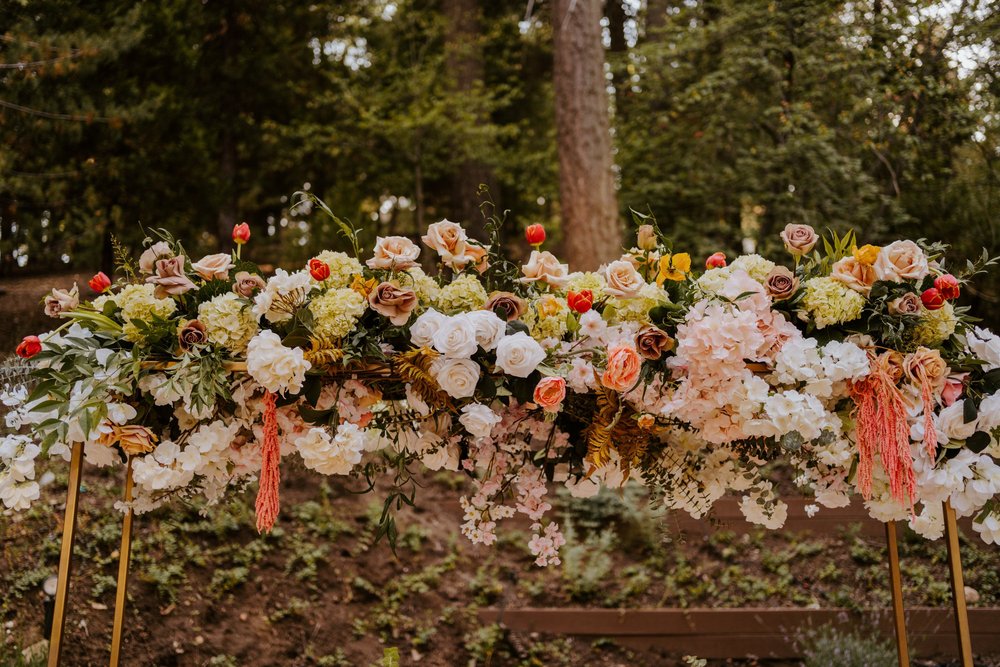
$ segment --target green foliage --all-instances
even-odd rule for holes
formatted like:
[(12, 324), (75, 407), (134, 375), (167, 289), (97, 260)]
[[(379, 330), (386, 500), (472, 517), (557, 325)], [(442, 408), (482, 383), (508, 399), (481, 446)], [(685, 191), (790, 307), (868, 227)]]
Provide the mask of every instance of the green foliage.
[(827, 667), (834, 664), (840, 667), (890, 667), (897, 664), (896, 650), (890, 641), (872, 636), (865, 636), (856, 632), (845, 632), (832, 627), (825, 627), (809, 633), (797, 641), (803, 654), (805, 667)]

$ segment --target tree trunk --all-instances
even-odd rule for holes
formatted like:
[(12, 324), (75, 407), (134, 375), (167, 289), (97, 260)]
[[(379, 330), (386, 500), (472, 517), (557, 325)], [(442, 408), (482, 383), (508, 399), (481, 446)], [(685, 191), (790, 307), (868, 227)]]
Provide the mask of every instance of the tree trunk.
[(606, 0), (605, 13), (608, 23), (610, 38), (609, 51), (613, 86), (615, 91), (616, 117), (622, 113), (622, 101), (627, 89), (629, 75), (628, 75), (626, 58), (628, 47), (625, 31), (625, 25), (627, 17), (624, 4), (625, 0)]
[(220, 161), (220, 180), (222, 200), (219, 207), (217, 233), (220, 243), (224, 243), (231, 238), (232, 229), (239, 221), (237, 186), (237, 153), (233, 131), (227, 127), (223, 132)]
[[(447, 68), (456, 93), (462, 97), (472, 98), (483, 83), (484, 69), (480, 27), (480, 11), (478, 0), (443, 0), (443, 10), (447, 23), (445, 48)], [(484, 229), (484, 221), (480, 211), (477, 191), (480, 184), (488, 185), (496, 202), (498, 195), (495, 191), (495, 180), (489, 165), (476, 158), (469, 158), (455, 165), (455, 170), (451, 178), (451, 209), (449, 216), (465, 224), (474, 235), (479, 236)], [(480, 125), (488, 124), (489, 119), (484, 113), (475, 120)]]
[(564, 242), (564, 257), (575, 269), (591, 269), (620, 255), (623, 238), (615, 191), (607, 89), (604, 73), (604, 51), (601, 34), (601, 0), (555, 0), (553, 11), (554, 37), (554, 72), (557, 137), (560, 168), (560, 203)]

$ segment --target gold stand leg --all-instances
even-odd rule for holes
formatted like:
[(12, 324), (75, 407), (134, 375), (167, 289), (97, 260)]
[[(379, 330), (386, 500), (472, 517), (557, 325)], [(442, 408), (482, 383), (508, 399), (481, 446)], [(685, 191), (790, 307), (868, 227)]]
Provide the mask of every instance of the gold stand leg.
[(76, 530), (79, 496), (83, 462), (83, 443), (75, 443), (72, 448), (66, 504), (63, 523), (60, 558), (58, 569), (58, 578), (48, 656), (48, 667), (56, 667), (60, 664), (70, 583), (73, 548)]
[(893, 618), (898, 661), (899, 667), (910, 667), (901, 581), (901, 575), (896, 526), (894, 520), (885, 524), (893, 609)]
[[(124, 617), (127, 600), (127, 585), (132, 535), (133, 512), (129, 507), (124, 514), (122, 531), (121, 544), (119, 552), (119, 563), (111, 649), (110, 666), (116, 667), (120, 664)], [(124, 498), (126, 503), (131, 502), (133, 493), (132, 458), (128, 457), (126, 465), (126, 474)]]
[(959, 533), (955, 511), (949, 501), (944, 501), (944, 512), (948, 559), (954, 607), (956, 625), (959, 641), (959, 654), (962, 667), (973, 667), (973, 661), (970, 630), (966, 603), (960, 551)]

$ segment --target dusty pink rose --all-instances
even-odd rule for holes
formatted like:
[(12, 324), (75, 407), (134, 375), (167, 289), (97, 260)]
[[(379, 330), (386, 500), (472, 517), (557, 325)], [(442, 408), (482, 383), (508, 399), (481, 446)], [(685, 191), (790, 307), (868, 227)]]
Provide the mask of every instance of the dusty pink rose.
[(433, 250), (437, 251), (445, 264), (457, 269), (461, 269), (472, 260), (466, 253), (468, 237), (464, 229), (457, 223), (445, 219), (428, 226), (427, 234), (421, 237), (422, 242)]
[(534, 402), (548, 412), (557, 412), (566, 395), (566, 382), (564, 378), (553, 376), (542, 378), (536, 386), (534, 390), (533, 398)]
[(602, 384), (606, 387), (618, 392), (626, 392), (634, 387), (638, 379), (641, 369), (642, 359), (634, 347), (628, 344), (621, 343), (611, 346), (608, 350), (607, 366), (601, 378)]
[(642, 357), (651, 360), (659, 360), (662, 356), (664, 352), (671, 350), (674, 346), (675, 341), (665, 332), (657, 327), (651, 325), (645, 327), (636, 334), (635, 341), (635, 345), (638, 352)]
[(876, 272), (871, 265), (860, 262), (853, 256), (847, 256), (833, 264), (830, 277), (840, 282), (849, 288), (866, 296), (870, 293), (871, 287), (876, 279)]
[(190, 350), (193, 346), (205, 344), (208, 340), (205, 326), (197, 320), (191, 320), (178, 329), (178, 341), (180, 349), (185, 351)]
[(140, 271), (145, 274), (152, 274), (155, 269), (155, 264), (158, 259), (173, 257), (173, 253), (168, 243), (164, 241), (160, 241), (147, 248), (141, 255), (139, 261)]
[(799, 278), (794, 275), (790, 270), (782, 266), (775, 266), (768, 275), (764, 284), (766, 293), (776, 302), (789, 299), (794, 295), (799, 286)]
[(51, 317), (59, 317), (64, 313), (75, 309), (79, 304), (79, 293), (77, 285), (74, 283), (73, 287), (69, 290), (61, 290), (53, 288), (51, 292), (44, 300), (44, 310), (45, 314)]
[(801, 256), (810, 252), (818, 241), (818, 237), (815, 231), (811, 226), (802, 224), (788, 224), (780, 234), (780, 236), (788, 252), (795, 256)]
[(156, 285), (155, 294), (157, 298), (163, 298), (168, 295), (173, 296), (181, 295), (195, 288), (193, 282), (186, 276), (184, 268), (185, 259), (182, 255), (165, 259), (157, 260), (155, 264), (155, 274), (146, 278), (146, 282)]
[(406, 323), (417, 304), (417, 297), (414, 291), (410, 289), (403, 289), (390, 282), (383, 282), (369, 293), (368, 299), (372, 309), (388, 318), (395, 325), (400, 326)]
[(630, 298), (635, 297), (646, 283), (640, 275), (632, 261), (622, 259), (609, 263), (605, 269), (606, 286), (604, 292), (609, 295), (624, 298)]
[(251, 298), (255, 292), (265, 288), (266, 284), (264, 280), (261, 276), (244, 271), (240, 271), (234, 276), (233, 292), (244, 298)]
[(420, 248), (408, 238), (401, 236), (377, 237), (373, 258), (366, 260), (367, 267), (374, 269), (387, 269), (400, 270), (412, 267), (417, 265), (416, 260), (420, 252)]
[(564, 285), (568, 279), (568, 265), (560, 263), (558, 259), (548, 251), (540, 251), (534, 250), (529, 257), (528, 263), (522, 266), (523, 277), (519, 279), (522, 283), (541, 282), (557, 287)]
[(212, 280), (214, 279), (227, 280), (229, 276), (229, 271), (235, 266), (229, 253), (216, 253), (204, 257), (196, 263), (192, 264), (192, 269), (201, 276), (204, 280)]
[(927, 257), (917, 244), (909, 240), (896, 241), (882, 248), (873, 266), (878, 280), (899, 282), (919, 280), (928, 275), (929, 269)]
[(512, 321), (521, 317), (524, 313), (527, 307), (523, 299), (510, 292), (496, 292), (491, 295), (484, 307), (484, 310), (490, 310), (503, 319), (507, 321)]
[(920, 296), (915, 293), (910, 292), (889, 302), (888, 307), (888, 311), (894, 315), (918, 315), (923, 311), (923, 307)]

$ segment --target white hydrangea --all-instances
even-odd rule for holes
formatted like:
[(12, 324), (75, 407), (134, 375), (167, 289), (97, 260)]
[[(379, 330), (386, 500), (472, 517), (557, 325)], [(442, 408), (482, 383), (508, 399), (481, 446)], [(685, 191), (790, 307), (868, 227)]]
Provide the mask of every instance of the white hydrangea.
[(326, 429), (315, 427), (311, 428), (304, 434), (295, 439), (294, 444), (307, 467), (323, 474), (332, 475), (346, 475), (359, 463), (365, 450), (366, 440), (364, 432), (353, 424), (346, 422), (339, 426), (333, 438)]
[(258, 332), (258, 323), (249, 306), (235, 293), (230, 292), (216, 296), (211, 300), (198, 305), (198, 320), (204, 325), (209, 341), (237, 354), (242, 354), (250, 340)]
[(1000, 336), (998, 336), (988, 329), (977, 327), (966, 336), (967, 345), (974, 355), (984, 362), (983, 370), (987, 371), (1000, 367)]
[(732, 271), (743, 270), (752, 278), (760, 283), (764, 283), (770, 273), (775, 267), (775, 263), (757, 254), (741, 255), (735, 259), (730, 266)]
[(278, 335), (268, 330), (260, 333), (249, 341), (247, 355), (247, 369), (252, 378), (269, 391), (276, 393), (284, 393), (288, 391), (296, 393), (301, 390), (305, 375), (312, 365), (304, 357), (303, 350), (299, 348), (289, 348), (283, 345)]
[(315, 257), (330, 268), (330, 275), (327, 281), (328, 286), (336, 288), (341, 287), (348, 287), (352, 282), (355, 275), (363, 275), (363, 267), (357, 259), (343, 252), (324, 250)]
[(812, 395), (792, 390), (770, 395), (764, 403), (764, 409), (770, 421), (769, 425), (774, 429), (774, 434), (779, 437), (792, 432), (797, 432), (807, 441), (814, 440), (820, 436), (824, 427), (831, 422), (830, 416), (818, 399)]

